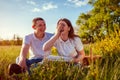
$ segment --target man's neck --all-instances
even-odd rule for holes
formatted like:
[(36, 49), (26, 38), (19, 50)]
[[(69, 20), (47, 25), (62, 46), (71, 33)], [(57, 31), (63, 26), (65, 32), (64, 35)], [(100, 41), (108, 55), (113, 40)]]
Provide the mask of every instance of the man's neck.
[(37, 39), (42, 40), (44, 38), (45, 34), (46, 33), (40, 33), (42, 34), (38, 33), (40, 34), (35, 33), (36, 38), (39, 38)]

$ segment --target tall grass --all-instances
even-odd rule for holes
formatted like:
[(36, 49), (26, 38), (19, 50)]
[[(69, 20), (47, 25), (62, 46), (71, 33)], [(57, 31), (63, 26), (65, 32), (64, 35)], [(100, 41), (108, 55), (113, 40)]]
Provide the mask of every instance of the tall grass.
[[(10, 76), (8, 74), (7, 68), (10, 63), (14, 63), (16, 58), (19, 54), (21, 46), (0, 46), (0, 80), (16, 80), (12, 77), (15, 76), (17, 76), (17, 79), (24, 80), (120, 80), (120, 56), (119, 41), (118, 41), (120, 37), (113, 38), (111, 37), (107, 37), (107, 38), (101, 41), (102, 42), (97, 42), (94, 44), (89, 45), (85, 45), (85, 52), (88, 53), (89, 53), (89, 49), (92, 45), (94, 55), (95, 54), (99, 54), (103, 55), (101, 59), (100, 60), (96, 60), (93, 64), (92, 62), (89, 67), (84, 67), (80, 68), (76, 66), (74, 66), (64, 62), (53, 62), (47, 61), (45, 62), (41, 65), (37, 67), (33, 68), (34, 66), (33, 64), (31, 68), (32, 73), (29, 77), (28, 73), (16, 75)], [(110, 46), (112, 46), (113, 41), (111, 44), (111, 39), (115, 41), (117, 41), (117, 43), (115, 42), (117, 46), (117, 47), (114, 48), (115, 44), (112, 48), (107, 45), (110, 44)], [(55, 48), (54, 47), (52, 51), (54, 55), (57, 55), (57, 52)]]
[(6, 76), (8, 76), (8, 73), (7, 68), (10, 63), (15, 63), (15, 59), (18, 55), (20, 51), (20, 46), (0, 46), (0, 66), (1, 64), (0, 69), (0, 77), (4, 79), (6, 79)]

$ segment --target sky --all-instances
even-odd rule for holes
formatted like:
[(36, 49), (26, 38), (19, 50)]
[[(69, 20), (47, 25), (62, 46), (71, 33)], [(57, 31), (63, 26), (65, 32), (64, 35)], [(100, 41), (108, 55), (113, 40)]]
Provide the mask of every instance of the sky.
[(0, 39), (12, 39), (14, 34), (18, 35), (19, 37), (23, 37), (27, 34), (32, 33), (34, 31), (31, 26), (33, 18), (37, 17), (41, 17), (45, 20), (47, 29), (46, 28), (46, 32), (54, 33), (56, 28), (56, 24), (59, 19), (62, 18), (66, 18), (70, 20), (71, 21), (73, 26), (76, 27), (76, 21), (81, 13), (85, 13), (89, 12), (92, 8), (93, 7), (87, 4), (88, 0), (0, 0)]

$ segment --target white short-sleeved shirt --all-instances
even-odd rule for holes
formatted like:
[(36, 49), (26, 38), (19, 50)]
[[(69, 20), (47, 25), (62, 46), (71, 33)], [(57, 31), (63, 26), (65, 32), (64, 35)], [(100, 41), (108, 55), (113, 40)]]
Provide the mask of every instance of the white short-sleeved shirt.
[(83, 45), (79, 37), (75, 37), (74, 39), (68, 39), (67, 41), (63, 41), (61, 38), (57, 39), (55, 43), (54, 44), (54, 45), (57, 49), (60, 56), (70, 57), (74, 57), (77, 56), (77, 51), (81, 51), (83, 49)]
[(23, 44), (27, 44), (30, 45), (29, 53), (30, 53), (29, 57), (30, 59), (37, 58), (43, 58), (46, 54), (50, 54), (50, 51), (45, 52), (42, 50), (43, 44), (53, 36), (53, 34), (49, 33), (45, 33), (45, 35), (43, 39), (41, 40), (37, 39), (34, 34), (33, 32), (32, 34), (26, 35), (23, 40)]

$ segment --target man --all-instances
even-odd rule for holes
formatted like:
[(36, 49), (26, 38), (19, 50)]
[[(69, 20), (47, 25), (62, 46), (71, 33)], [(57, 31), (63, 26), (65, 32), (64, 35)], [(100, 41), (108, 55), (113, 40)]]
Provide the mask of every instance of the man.
[[(43, 45), (46, 41), (50, 39), (53, 34), (47, 33), (45, 32), (46, 28), (46, 24), (44, 20), (45, 19), (43, 19), (39, 17), (35, 18), (34, 18), (32, 22), (33, 22), (32, 28), (34, 29), (34, 33), (29, 34), (24, 37), (23, 40), (22, 46), (19, 57), (17, 57), (16, 62), (20, 67), (26, 71), (27, 69), (29, 72), (30, 65), (34, 63), (41, 62), (45, 56), (50, 54), (50, 51), (44, 52), (42, 49)], [(27, 54), (30, 53), (29, 55), (29, 59), (27, 59)]]

